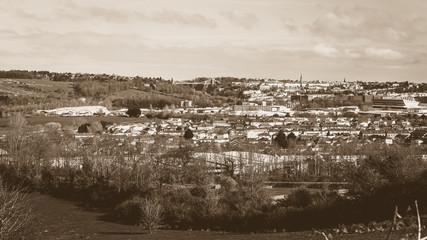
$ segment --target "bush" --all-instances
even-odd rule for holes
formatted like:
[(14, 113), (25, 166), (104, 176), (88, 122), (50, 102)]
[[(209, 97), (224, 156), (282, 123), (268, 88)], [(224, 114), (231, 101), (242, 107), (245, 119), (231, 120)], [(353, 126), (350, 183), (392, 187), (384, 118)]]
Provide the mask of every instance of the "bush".
[(187, 139), (192, 139), (193, 137), (194, 136), (192, 131), (190, 130), (192, 129), (187, 129), (184, 134), (184, 138)]
[(303, 208), (307, 207), (312, 204), (313, 199), (312, 195), (309, 190), (308, 190), (304, 188), (300, 188), (300, 189), (295, 190), (289, 194), (288, 198), (284, 201), (284, 205), (286, 206), (290, 206), (298, 208)]
[(157, 199), (145, 199), (141, 201), (139, 201), (139, 207), (141, 214), (140, 218), (140, 222), (142, 226), (149, 230), (150, 234), (152, 231), (156, 230), (162, 226), (163, 216), (163, 208), (160, 203)]
[(141, 116), (141, 110), (138, 108), (129, 108), (127, 112), (126, 112), (129, 116), (130, 117), (134, 117), (136, 118)]
[(81, 125), (78, 127), (78, 133), (88, 133), (89, 131), (89, 127), (92, 125), (88, 123), (85, 123)]
[(140, 204), (143, 200), (143, 198), (139, 197), (135, 197), (133, 198), (125, 201), (119, 204), (114, 210), (114, 219), (118, 220), (120, 222), (127, 224), (136, 224), (138, 223), (140, 219), (142, 214), (140, 206)]

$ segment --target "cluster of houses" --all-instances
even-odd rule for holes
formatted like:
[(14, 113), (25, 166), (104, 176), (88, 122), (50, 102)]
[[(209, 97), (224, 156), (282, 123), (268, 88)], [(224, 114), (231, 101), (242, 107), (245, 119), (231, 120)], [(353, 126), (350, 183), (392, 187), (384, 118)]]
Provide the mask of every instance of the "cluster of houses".
[(114, 124), (108, 127), (107, 132), (114, 135), (135, 136), (141, 136), (145, 135), (152, 136), (161, 135), (173, 137), (182, 137), (188, 128), (193, 132), (193, 142), (202, 142), (223, 143), (232, 142), (236, 139), (242, 139), (252, 143), (263, 142), (269, 144), (277, 133), (281, 130), (288, 134), (292, 133), (297, 137), (301, 139), (309, 139), (320, 138), (333, 143), (343, 139), (351, 141), (353, 138), (368, 137), (377, 137), (382, 139), (386, 139), (388, 143), (398, 136), (406, 137), (410, 135), (414, 128), (408, 120), (387, 120), (382, 118), (372, 119), (369, 118), (365, 121), (360, 121), (356, 118), (343, 117), (263, 117), (247, 116), (243, 118), (228, 118), (226, 117), (213, 120), (208, 120), (194, 121), (190, 119), (176, 118), (171, 118), (163, 120), (149, 121), (134, 123), (128, 123)]

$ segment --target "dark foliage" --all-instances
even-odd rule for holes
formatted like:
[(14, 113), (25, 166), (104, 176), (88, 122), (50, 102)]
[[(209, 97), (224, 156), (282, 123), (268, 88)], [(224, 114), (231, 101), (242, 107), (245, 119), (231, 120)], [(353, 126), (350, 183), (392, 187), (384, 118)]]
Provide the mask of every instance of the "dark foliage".
[(286, 134), (282, 131), (284, 130), (280, 130), (274, 139), (273, 139), (276, 144), (280, 147), (283, 148), (287, 148), (288, 146), (288, 142)]
[(147, 108), (154, 107), (152, 108), (162, 109), (167, 105), (178, 104), (178, 100), (174, 100), (167, 98), (161, 98), (157, 96), (150, 96), (149, 98), (139, 99), (114, 99), (112, 103), (115, 107), (139, 108)]
[(49, 75), (49, 72), (45, 71), (35, 71), (17, 70), (12, 70), (8, 71), (0, 71), (0, 78), (22, 79), (40, 79)]
[(187, 139), (192, 139), (194, 135), (191, 129), (187, 129), (184, 134), (184, 138)]
[(92, 125), (88, 123), (85, 123), (81, 125), (78, 127), (78, 133), (88, 133), (89, 131), (89, 127)]
[(126, 113), (131, 117), (135, 117), (136, 118), (141, 116), (141, 110), (138, 108), (129, 108)]

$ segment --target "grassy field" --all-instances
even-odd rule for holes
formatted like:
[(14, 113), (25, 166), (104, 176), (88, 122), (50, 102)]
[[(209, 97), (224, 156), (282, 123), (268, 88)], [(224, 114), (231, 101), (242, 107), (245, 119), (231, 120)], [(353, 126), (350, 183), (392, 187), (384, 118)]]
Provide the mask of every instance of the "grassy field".
[(156, 91), (149, 92), (147, 91), (135, 89), (130, 89), (118, 92), (117, 92), (105, 98), (104, 100), (109, 100), (111, 101), (117, 98), (124, 98), (149, 99), (153, 98), (162, 99), (167, 101), (174, 102), (174, 100), (183, 100), (182, 97), (176, 95), (168, 94)]
[(59, 82), (51, 81), (47, 79), (0, 79), (0, 94), (8, 94), (26, 96), (35, 95), (40, 96), (44, 96), (52, 92), (56, 92), (67, 93), (73, 91), (71, 82)]
[[(266, 233), (250, 234), (229, 233), (208, 231), (189, 231), (161, 230), (151, 234), (144, 230), (136, 226), (123, 225), (101, 220), (104, 213), (100, 213), (87, 211), (79, 207), (75, 203), (35, 193), (31, 195), (31, 202), (33, 207), (34, 219), (31, 229), (34, 234), (30, 239), (40, 240), (61, 239), (65, 240), (78, 239), (98, 239), (109, 240), (124, 239), (128, 240), (147, 239), (172, 239), (176, 240), (185, 239), (196, 240), (200, 239), (209, 240), (221, 239), (240, 240), (259, 240), (264, 239), (279, 240), (309, 240), (307, 239), (319, 240), (324, 239), (322, 236), (311, 231), (304, 232), (276, 233), (264, 234)], [(386, 239), (387, 233), (380, 233), (358, 234), (335, 235), (332, 239), (353, 240), (369, 240)], [(391, 240), (400, 239), (406, 235), (402, 232), (392, 232)]]

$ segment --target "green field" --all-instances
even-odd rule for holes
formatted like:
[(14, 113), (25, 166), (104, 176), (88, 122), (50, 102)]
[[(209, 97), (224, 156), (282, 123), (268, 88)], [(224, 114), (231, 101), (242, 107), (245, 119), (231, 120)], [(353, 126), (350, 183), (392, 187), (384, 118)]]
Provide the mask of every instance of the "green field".
[[(147, 239), (172, 239), (177, 240), (181, 239), (208, 240), (222, 239), (239, 240), (259, 240), (264, 239), (279, 240), (320, 240), (324, 239), (322, 236), (311, 231), (303, 232), (277, 233), (247, 233), (245, 234), (237, 233), (206, 231), (191, 231), (161, 230), (151, 234), (137, 226), (123, 225), (102, 220), (104, 214), (99, 212), (91, 212), (79, 207), (75, 203), (41, 194), (34, 193), (30, 195), (34, 216), (34, 220), (32, 224), (31, 229), (34, 234), (30, 239), (40, 240), (61, 239), (65, 240), (80, 239), (90, 239), (117, 240), (124, 239), (128, 240)], [(353, 240), (369, 240), (386, 239), (387, 234), (383, 232), (378, 233), (334, 235), (332, 239)], [(392, 232), (391, 240), (401, 239), (405, 236), (405, 232)]]

